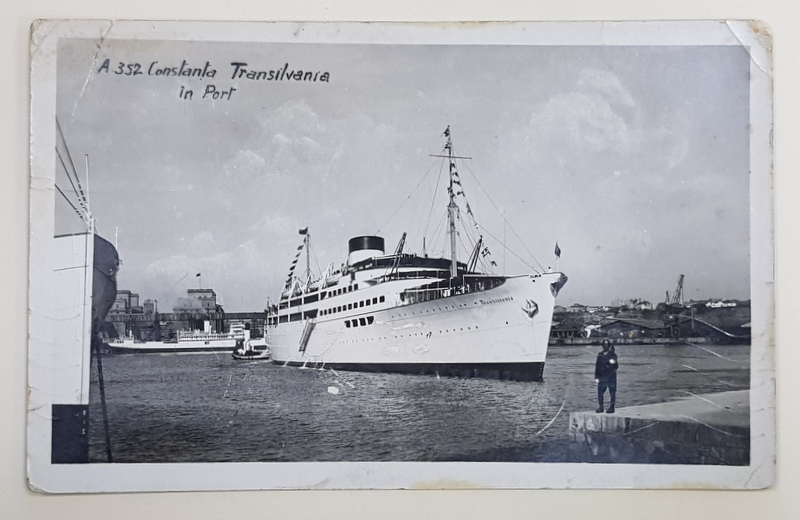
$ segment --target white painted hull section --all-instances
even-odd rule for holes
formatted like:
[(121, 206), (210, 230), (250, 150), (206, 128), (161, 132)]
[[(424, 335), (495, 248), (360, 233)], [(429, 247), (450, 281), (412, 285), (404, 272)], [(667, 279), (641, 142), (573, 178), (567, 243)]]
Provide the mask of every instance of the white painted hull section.
[[(386, 295), (386, 304), (370, 308), (360, 308), (330, 316), (318, 317), (303, 351), (301, 343), (303, 333), (309, 320), (284, 323), (269, 329), (267, 339), (275, 363), (297, 365), (410, 365), (419, 364), (432, 365), (463, 364), (472, 365), (509, 363), (520, 364), (545, 363), (555, 297), (551, 291), (551, 284), (559, 280), (561, 273), (548, 273), (541, 275), (508, 277), (503, 284), (493, 289), (463, 294), (414, 304), (402, 303), (397, 300), (399, 292), (409, 285), (409, 281), (388, 282), (352, 293), (353, 299), (381, 294)], [(344, 321), (367, 316), (374, 317), (373, 324), (347, 328)], [(526, 310), (529, 300), (536, 303), (539, 311), (531, 318)]]

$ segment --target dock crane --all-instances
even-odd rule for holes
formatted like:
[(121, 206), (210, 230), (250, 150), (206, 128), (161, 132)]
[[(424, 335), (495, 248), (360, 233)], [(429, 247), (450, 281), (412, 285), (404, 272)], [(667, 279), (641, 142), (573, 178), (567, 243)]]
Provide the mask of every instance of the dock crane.
[(671, 299), (670, 296), (669, 291), (666, 291), (666, 304), (673, 306), (683, 306), (684, 304), (683, 284), (684, 280), (684, 274), (681, 274), (678, 279), (676, 288), (673, 293)]

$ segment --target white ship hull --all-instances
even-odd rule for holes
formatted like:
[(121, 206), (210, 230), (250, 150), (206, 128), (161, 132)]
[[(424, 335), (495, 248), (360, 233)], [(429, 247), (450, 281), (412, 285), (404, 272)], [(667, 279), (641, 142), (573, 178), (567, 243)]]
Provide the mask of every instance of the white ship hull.
[[(378, 294), (385, 296), (385, 302), (376, 306), (362, 307), (336, 315), (294, 321), (267, 330), (274, 363), (292, 366), (321, 367), (349, 370), (399, 372), (527, 380), (541, 380), (546, 357), (556, 291), (550, 287), (563, 277), (559, 272), (539, 275), (524, 275), (505, 278), (504, 283), (494, 288), (415, 303), (401, 301), (399, 295), (407, 286), (419, 285), (420, 280), (387, 282), (346, 295), (352, 300), (371, 299)], [(347, 326), (346, 320), (363, 319), (369, 323), (364, 326)]]
[(116, 354), (153, 353), (208, 352), (226, 352), (233, 351), (236, 347), (236, 338), (232, 338), (225, 339), (203, 340), (202, 339), (174, 342), (166, 342), (150, 341), (140, 342), (126, 339), (121, 341), (113, 341), (108, 343), (109, 350)]
[[(496, 264), (481, 234), (473, 236), (469, 228), (459, 233), (460, 214), (465, 214), (476, 230), (480, 229), (465, 194), (455, 161), (470, 158), (454, 154), (449, 125), (443, 134), (447, 141), (441, 154), (435, 154), (448, 168), (447, 234), (450, 255), (446, 258), (427, 255), (424, 236), (422, 254), (405, 253), (406, 232), (392, 254), (386, 254), (384, 237), (374, 235), (357, 236), (348, 240), (348, 258), (338, 269), (331, 263), (319, 277), (311, 274), (308, 227), (298, 230), (304, 240), (291, 264), (279, 302), (268, 310), (266, 334), (274, 362), (288, 366), (323, 367), (348, 370), (383, 371), (524, 380), (541, 380), (546, 357), (555, 299), (567, 279), (563, 274), (552, 272), (511, 276), (494, 274)], [(301, 277), (295, 271), (303, 249), (306, 253), (306, 270)], [(460, 237), (465, 250), (472, 251), (464, 261), (458, 262)], [(465, 209), (460, 211), (458, 201), (464, 199)], [(560, 250), (556, 244), (555, 255), (560, 258)]]

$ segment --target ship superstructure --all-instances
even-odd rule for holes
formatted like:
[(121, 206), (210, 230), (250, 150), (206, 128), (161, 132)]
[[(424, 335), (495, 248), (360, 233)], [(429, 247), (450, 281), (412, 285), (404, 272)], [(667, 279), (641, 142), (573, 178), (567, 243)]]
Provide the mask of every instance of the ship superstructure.
[(295, 276), (295, 269), (303, 249), (308, 257), (310, 234), (307, 227), (299, 231), (304, 238), (295, 258), (278, 304), (268, 308), (267, 339), (274, 362), (282, 365), (366, 371), (383, 371), (525, 380), (542, 379), (555, 298), (567, 279), (561, 272), (549, 272), (508, 276), (482, 272), (477, 265), (484, 248), (482, 239), (478, 239), (467, 262), (459, 262), (456, 256), (456, 222), (459, 210), (455, 200), (461, 184), (448, 128), (444, 134), (448, 139), (441, 156), (449, 162), (447, 222), (450, 245), (450, 257), (436, 258), (404, 252), (406, 235), (402, 236), (393, 253), (386, 254), (384, 238), (377, 236), (358, 236), (349, 240), (347, 261), (338, 268), (330, 266), (318, 277), (311, 277), (308, 267), (303, 277)]

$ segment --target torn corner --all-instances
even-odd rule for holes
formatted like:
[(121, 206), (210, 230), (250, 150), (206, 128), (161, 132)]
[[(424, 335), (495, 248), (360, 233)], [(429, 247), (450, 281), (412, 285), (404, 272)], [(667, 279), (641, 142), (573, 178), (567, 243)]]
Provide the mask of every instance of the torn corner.
[(733, 37), (743, 46), (747, 49), (752, 62), (763, 72), (772, 77), (772, 32), (768, 25), (764, 22), (759, 20), (753, 20), (737, 21), (729, 20), (725, 22)]
[(51, 31), (52, 25), (53, 25), (51, 20), (36, 19), (31, 23), (29, 36), (30, 46), (29, 51), (31, 57), (35, 56), (43, 41)]

